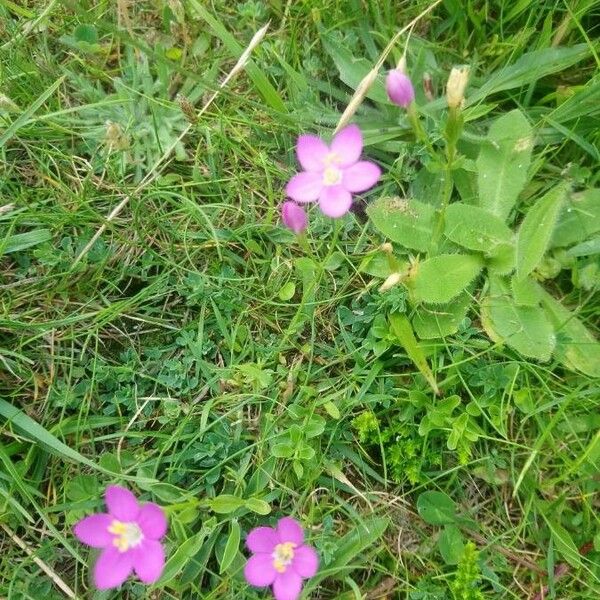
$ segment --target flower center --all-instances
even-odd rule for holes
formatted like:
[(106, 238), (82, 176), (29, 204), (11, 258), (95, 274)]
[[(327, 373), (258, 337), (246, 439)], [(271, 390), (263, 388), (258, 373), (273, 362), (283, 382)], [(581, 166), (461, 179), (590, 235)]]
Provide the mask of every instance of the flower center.
[(323, 181), (324, 185), (336, 185), (340, 183), (342, 178), (342, 171), (337, 168), (338, 167), (332, 166), (327, 166), (323, 172)]
[(272, 552), (273, 566), (278, 573), (284, 573), (289, 565), (290, 565), (294, 557), (294, 548), (296, 548), (296, 544), (291, 542), (287, 542), (276, 545), (273, 554)]
[(114, 519), (113, 521), (108, 529), (109, 533), (114, 534), (113, 545), (121, 552), (125, 552), (131, 548), (138, 546), (144, 538), (144, 536), (138, 524), (134, 522), (122, 522)]
[(326, 167), (327, 166), (339, 164), (341, 160), (339, 156), (336, 152), (329, 152), (325, 157), (323, 161)]

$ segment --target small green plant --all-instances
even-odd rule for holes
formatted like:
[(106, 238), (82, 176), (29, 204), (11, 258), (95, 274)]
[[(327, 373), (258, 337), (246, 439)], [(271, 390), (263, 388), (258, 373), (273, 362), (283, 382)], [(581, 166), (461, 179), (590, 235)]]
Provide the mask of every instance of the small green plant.
[(463, 552), (454, 580), (450, 585), (454, 600), (484, 600), (483, 592), (478, 587), (481, 576), (478, 562), (479, 554), (474, 543), (466, 542)]

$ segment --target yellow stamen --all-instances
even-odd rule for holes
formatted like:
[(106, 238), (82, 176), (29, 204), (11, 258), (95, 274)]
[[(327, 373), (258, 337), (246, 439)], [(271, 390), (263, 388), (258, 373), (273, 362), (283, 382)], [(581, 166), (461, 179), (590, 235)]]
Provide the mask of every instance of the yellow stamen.
[(284, 573), (293, 560), (295, 554), (294, 550), (297, 545), (291, 542), (277, 544), (272, 555), (273, 561), (273, 566), (278, 573)]
[(115, 536), (112, 543), (121, 552), (125, 552), (131, 548), (139, 545), (142, 541), (144, 537), (140, 527), (134, 522), (122, 522), (114, 519), (108, 528), (108, 532)]
[(323, 183), (326, 185), (335, 185), (341, 182), (342, 176), (342, 172), (337, 168), (333, 166), (328, 166), (323, 172)]

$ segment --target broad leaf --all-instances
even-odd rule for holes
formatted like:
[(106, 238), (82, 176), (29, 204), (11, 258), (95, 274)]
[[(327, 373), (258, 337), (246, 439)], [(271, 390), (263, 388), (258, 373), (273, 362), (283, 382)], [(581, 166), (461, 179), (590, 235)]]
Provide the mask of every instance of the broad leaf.
[(417, 501), (417, 509), (422, 519), (429, 524), (438, 525), (452, 524), (456, 522), (456, 506), (453, 500), (447, 494), (437, 491), (427, 491), (420, 494)]
[(531, 126), (523, 114), (518, 110), (513, 110), (498, 118), (491, 126), (486, 140), (482, 146), (476, 163), (478, 176), (479, 202), (480, 207), (494, 214), (502, 220), (506, 220), (527, 180), (527, 172), (530, 164), (533, 141)]
[(562, 206), (567, 194), (568, 184), (561, 183), (545, 194), (534, 206), (530, 208), (520, 226), (517, 239), (517, 277), (523, 278), (533, 271), (540, 263), (547, 249)]
[(444, 527), (441, 533), (438, 542), (440, 552), (445, 563), (449, 565), (455, 565), (459, 563), (464, 551), (464, 539), (459, 528), (455, 525), (449, 524)]
[(448, 206), (445, 213), (445, 235), (455, 243), (469, 249), (482, 252), (492, 253), (497, 246), (511, 244), (513, 233), (502, 219), (486, 210), (479, 207), (456, 202)]
[(521, 279), (517, 277), (512, 277), (511, 282), (512, 294), (516, 304), (522, 306), (539, 306), (540, 302), (540, 295), (538, 290), (538, 286), (534, 280), (528, 277)]
[(432, 339), (449, 336), (456, 333), (461, 323), (465, 317), (471, 302), (471, 296), (467, 293), (463, 293), (449, 303), (441, 306), (429, 307), (422, 305), (418, 307), (412, 320), (413, 327), (420, 339)]
[(380, 232), (391, 240), (413, 250), (425, 251), (430, 247), (433, 229), (432, 225), (435, 211), (433, 206), (413, 200), (407, 200), (396, 197), (381, 197), (369, 206), (367, 212), (374, 225)]
[(412, 297), (416, 303), (444, 304), (449, 302), (466, 289), (469, 284), (479, 273), (482, 267), (482, 260), (478, 256), (458, 254), (442, 254), (416, 264), (408, 278), (406, 283), (412, 293)]
[(565, 247), (582, 242), (600, 230), (600, 188), (594, 188), (575, 194), (565, 203), (552, 236), (550, 247)]
[(570, 369), (581, 372), (592, 377), (600, 377), (600, 344), (580, 320), (552, 296), (539, 286), (540, 297), (544, 308), (557, 333), (557, 341), (554, 353), (557, 359)]
[(516, 248), (514, 244), (504, 244), (494, 248), (494, 252), (492, 256), (488, 257), (486, 261), (486, 268), (492, 273), (496, 275), (509, 275), (515, 270), (516, 264)]
[(228, 569), (234, 560), (239, 550), (239, 546), (241, 537), (241, 529), (237, 519), (232, 519), (230, 526), (230, 530), (220, 562), (219, 567), (219, 573), (222, 574)]
[(406, 316), (400, 313), (390, 314), (389, 318), (391, 331), (397, 338), (406, 351), (409, 357), (423, 375), (436, 394), (438, 394), (438, 388), (433, 374), (428, 364), (424, 353), (421, 347), (415, 338), (412, 327)]
[(483, 327), (492, 340), (501, 343), (505, 343), (527, 357), (545, 361), (550, 360), (555, 344), (554, 328), (542, 310), (538, 307), (518, 305), (511, 294), (509, 285), (498, 277), (491, 277), (489, 295), (484, 298), (481, 304), (481, 318)]

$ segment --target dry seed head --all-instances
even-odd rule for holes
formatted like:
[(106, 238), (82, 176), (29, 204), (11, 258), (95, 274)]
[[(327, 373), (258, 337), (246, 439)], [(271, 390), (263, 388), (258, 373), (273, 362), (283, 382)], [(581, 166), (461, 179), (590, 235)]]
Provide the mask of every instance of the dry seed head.
[(446, 91), (447, 103), (450, 108), (460, 108), (464, 99), (464, 94), (467, 84), (470, 70), (468, 66), (463, 67), (456, 67), (452, 68), (447, 84)]
[(398, 284), (402, 279), (403, 275), (399, 272), (395, 272), (388, 276), (384, 283), (380, 286), (379, 291), (382, 292), (386, 291)]
[(359, 84), (350, 102), (341, 116), (336, 128), (335, 132), (338, 132), (346, 126), (362, 102), (376, 78), (378, 73), (378, 69), (374, 67), (363, 79)]

